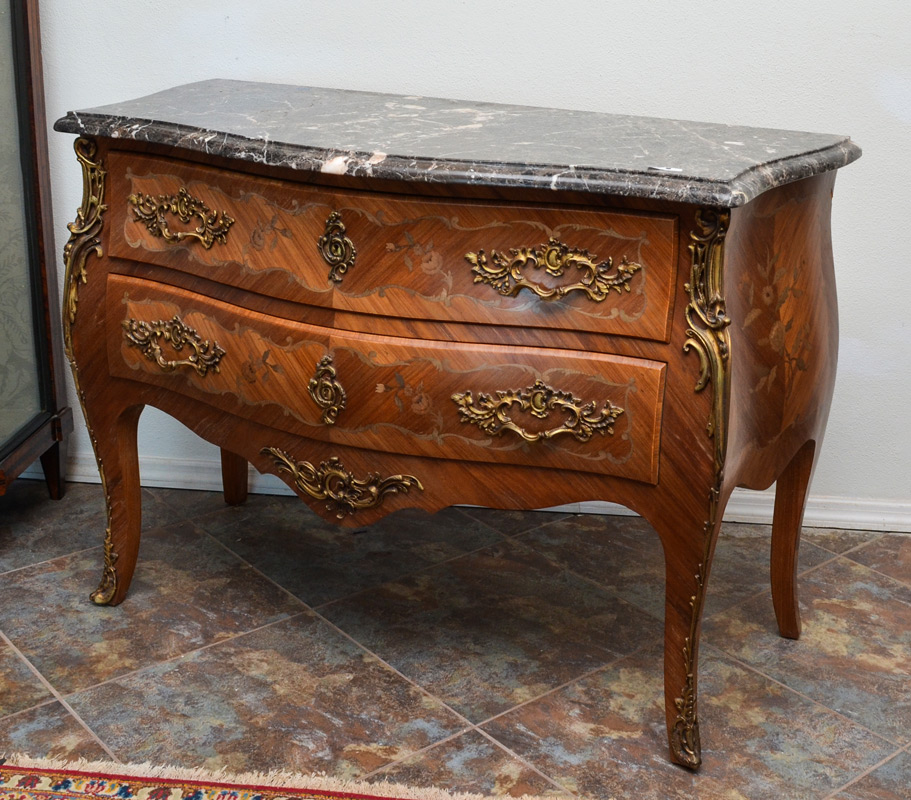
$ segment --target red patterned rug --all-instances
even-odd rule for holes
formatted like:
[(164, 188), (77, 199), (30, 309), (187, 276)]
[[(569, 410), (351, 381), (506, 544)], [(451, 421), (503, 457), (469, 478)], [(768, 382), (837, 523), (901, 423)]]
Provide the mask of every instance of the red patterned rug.
[(482, 795), (451, 793), (443, 790), (386, 783), (361, 783), (320, 776), (306, 776), (284, 773), (233, 775), (150, 765), (127, 765), (105, 762), (58, 762), (13, 756), (0, 761), (0, 800), (492, 800)]

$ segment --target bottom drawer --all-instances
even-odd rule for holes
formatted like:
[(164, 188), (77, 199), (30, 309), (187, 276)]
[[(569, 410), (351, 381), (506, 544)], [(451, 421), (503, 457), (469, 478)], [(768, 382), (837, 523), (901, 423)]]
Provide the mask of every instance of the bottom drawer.
[(167, 285), (119, 275), (109, 275), (107, 287), (107, 343), (110, 374), (162, 388), (279, 429), (313, 438), (367, 449), (456, 460), (517, 464), (600, 473), (656, 484), (665, 365), (654, 361), (572, 351), (419, 340), (358, 334), (257, 313)]

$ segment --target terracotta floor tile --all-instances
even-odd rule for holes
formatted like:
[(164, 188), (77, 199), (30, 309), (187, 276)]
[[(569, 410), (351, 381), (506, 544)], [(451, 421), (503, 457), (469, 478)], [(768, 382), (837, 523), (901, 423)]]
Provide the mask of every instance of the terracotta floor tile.
[[(536, 529), (522, 537), (522, 541), (558, 563), (597, 582), (660, 620), (664, 618), (664, 558), (660, 540), (652, 527), (643, 519), (635, 517), (584, 515), (571, 516)], [(770, 526), (725, 523), (719, 536), (706, 598), (706, 617), (769, 588)], [(804, 543), (800, 551), (800, 568), (804, 570), (832, 558), (832, 554), (810, 543)]]
[(874, 531), (863, 531), (822, 528), (814, 528), (804, 527), (802, 535), (803, 542), (808, 542), (834, 553), (840, 554), (854, 548), (874, 541), (884, 534)]
[(300, 611), (302, 606), (187, 523), (146, 532), (143, 538), (137, 569), (128, 598), (118, 607), (97, 607), (88, 600), (101, 572), (101, 547), (0, 576), (0, 627), (35, 666), (59, 691), (66, 693), (184, 653), (214, 641), (244, 632)]
[(887, 762), (845, 789), (833, 795), (832, 800), (907, 800), (911, 795), (911, 753), (905, 752), (898, 754)]
[(57, 758), (71, 760), (82, 758), (97, 760), (110, 760), (110, 757), (86, 729), (59, 702), (52, 702), (0, 720), (0, 756), (23, 753), (36, 758)]
[[(183, 519), (192, 519), (215, 512), (232, 508), (225, 503), (223, 493), (219, 491), (207, 491), (161, 488), (149, 489), (158, 501), (174, 510)], [(259, 495), (249, 495), (248, 502), (264, 499), (269, 496)]]
[(512, 536), (526, 532), (530, 530), (565, 518), (570, 515), (562, 512), (533, 511), (492, 509), (477, 507), (463, 507), (459, 509), (467, 515), (484, 523), (505, 535)]
[(104, 501), (100, 485), (68, 484), (64, 497), (58, 501), (50, 500), (44, 482), (20, 479), (13, 482), (5, 494), (0, 497), (0, 574), (101, 544), (105, 525)]
[(323, 608), (322, 613), (379, 656), (475, 722), (531, 698), (654, 640), (660, 634), (660, 624), (624, 601), (558, 567), (519, 542), (508, 541)]
[(729, 610), (707, 621), (703, 631), (703, 638), (780, 682), (809, 696), (901, 745), (911, 740), (911, 588), (842, 557), (805, 575), (801, 583), (802, 637), (797, 641), (778, 637), (770, 604), (766, 597)]
[[(227, 508), (220, 493), (143, 489), (145, 542), (131, 595), (119, 608), (96, 608), (87, 599), (99, 576), (104, 515), (100, 486), (71, 484), (65, 500), (53, 503), (39, 481), (17, 481), (0, 501), (0, 627), (59, 688), (122, 758), (174, 761), (176, 751), (191, 765), (239, 769), (276, 767), (390, 779), (460, 790), (548, 793), (546, 775), (593, 798), (781, 799), (832, 796), (842, 800), (905, 799), (911, 755), (905, 751), (842, 790), (838, 789), (910, 740), (909, 615), (905, 536), (805, 528), (801, 566), (810, 569), (801, 579), (805, 634), (797, 643), (778, 638), (768, 592), (768, 527), (724, 525), (710, 583), (700, 688), (704, 767), (696, 776), (667, 763), (662, 696), (661, 633), (663, 562), (657, 535), (639, 518), (454, 508), (433, 516), (406, 511), (356, 533), (325, 525), (296, 498), (251, 496), (246, 508)], [(13, 651), (0, 645), (0, 751), (105, 758), (104, 750), (75, 718), (53, 700)], [(368, 655), (243, 563), (244, 558), (311, 602), (371, 648), (442, 698), (435, 700)], [(485, 727), (502, 741), (494, 744), (445, 708), (444, 699), (479, 722), (491, 713), (506, 712)], [(753, 671), (712, 647), (712, 642), (758, 670)], [(513, 745), (540, 773), (509, 755)], [(534, 699), (569, 680), (571, 686)]]
[[(102, 489), (99, 484), (83, 484), (69, 483), (64, 497), (58, 501), (49, 500), (44, 481), (16, 480), (0, 499), (0, 573), (19, 568), (103, 544), (106, 514)], [(144, 531), (175, 523), (183, 519), (183, 513), (160, 501), (160, 491), (143, 488), (142, 493), (142, 527)]]
[(641, 800), (740, 798), (820, 798), (884, 757), (893, 747), (861, 727), (738, 665), (713, 648), (704, 648), (700, 669), (700, 715), (704, 764), (697, 775), (667, 762), (661, 651), (657, 646), (624, 659), (561, 690), (511, 712), (483, 726), (488, 733), (565, 787), (591, 798), (635, 798)]
[(322, 621), (306, 614), (68, 697), (73, 707), (123, 761), (144, 761), (240, 771), (282, 769), (306, 772), (329, 770), (337, 776), (359, 777), (458, 732), (465, 725), (442, 705), (424, 695), (391, 670), (369, 656)]
[(489, 527), (466, 516), (456, 509), (447, 509), (433, 515), (411, 510), (397, 512), (364, 529), (346, 529), (324, 521), (312, 512), (296, 497), (259, 497), (250, 498), (244, 507), (226, 509), (197, 519), (195, 523), (279, 584), (314, 607), (419, 570), (431, 565), (502, 540), (502, 536)]
[[(53, 697), (51, 693), (22, 659), (9, 645), (0, 640), (0, 718), (23, 710), (39, 704)], [(0, 720), (0, 729), (2, 729), (2, 720)]]
[(445, 786), (458, 787), (459, 791), (483, 794), (493, 794), (507, 796), (565, 794), (533, 769), (501, 748), (477, 731), (469, 731), (380, 771), (370, 780), (407, 784), (411, 786), (436, 787)]
[(881, 536), (869, 544), (848, 554), (848, 558), (878, 571), (906, 584), (911, 586), (911, 535), (905, 534), (891, 534)]

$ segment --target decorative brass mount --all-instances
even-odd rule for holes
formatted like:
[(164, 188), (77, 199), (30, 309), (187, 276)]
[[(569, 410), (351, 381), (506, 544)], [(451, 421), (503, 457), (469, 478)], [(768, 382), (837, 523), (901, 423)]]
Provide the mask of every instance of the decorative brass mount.
[[(603, 302), (613, 289), (619, 294), (630, 289), (629, 283), (635, 273), (641, 269), (641, 264), (628, 262), (625, 255), (614, 271), (612, 257), (601, 263), (586, 250), (573, 248), (551, 237), (546, 244), (533, 248), (510, 249), (508, 256), (496, 250), (491, 251), (491, 265), (484, 250), (466, 253), (465, 258), (471, 264), (475, 283), (486, 283), (505, 296), (516, 296), (523, 287), (544, 300), (559, 300), (572, 291), (581, 291), (592, 301)], [(523, 271), (527, 266), (537, 270), (543, 267), (548, 274), (554, 277), (561, 277), (566, 269), (571, 268), (582, 270), (584, 274), (579, 282), (563, 286), (547, 287), (528, 280)]]
[(72, 327), (76, 318), (79, 285), (88, 282), (86, 265), (89, 254), (94, 253), (97, 258), (103, 255), (101, 243), (102, 216), (107, 207), (104, 203), (105, 178), (106, 172), (100, 160), (96, 160), (97, 146), (93, 140), (81, 137), (74, 142), (75, 153), (82, 169), (83, 181), (83, 192), (82, 201), (77, 211), (76, 220), (68, 225), (70, 236), (64, 250), (64, 262), (66, 269), (64, 284), (63, 327), (65, 349), (71, 363), (73, 359), (72, 340)]
[(96, 141), (80, 136), (73, 144), (77, 159), (82, 169), (83, 183), (82, 201), (78, 209), (75, 221), (67, 225), (70, 235), (64, 250), (65, 275), (63, 305), (63, 332), (65, 351), (70, 362), (77, 393), (95, 453), (106, 506), (107, 522), (104, 538), (104, 567), (99, 585), (91, 594), (92, 601), (100, 605), (109, 604), (117, 591), (117, 575), (115, 567), (118, 555), (114, 548), (111, 530), (112, 508), (104, 464), (100, 457), (97, 440), (85, 410), (84, 394), (81, 388), (79, 371), (76, 365), (73, 348), (72, 329), (76, 319), (79, 284), (87, 284), (87, 261), (90, 253), (101, 259), (103, 255), (101, 240), (103, 213), (108, 208), (104, 201), (106, 170), (97, 155), (98, 150)]
[[(130, 195), (127, 200), (132, 206), (136, 221), (142, 222), (152, 234), (172, 243), (178, 243), (186, 239), (194, 239), (199, 241), (206, 250), (210, 249), (215, 242), (226, 243), (227, 234), (235, 220), (224, 212), (213, 212), (200, 200), (190, 195), (185, 188), (181, 188), (176, 195), (161, 195), (156, 198), (139, 193)], [(171, 232), (166, 217), (167, 213), (174, 215), (184, 223), (189, 223), (196, 216), (201, 222), (194, 231)]]
[(413, 486), (423, 491), (422, 483), (414, 476), (397, 474), (384, 478), (375, 473), (369, 474), (363, 480), (355, 478), (335, 456), (317, 466), (305, 461), (295, 462), (289, 454), (278, 448), (268, 447), (261, 450), (261, 454), (271, 456), (280, 472), (288, 473), (296, 488), (315, 499), (328, 500), (327, 507), (339, 520), (359, 510), (376, 507), (382, 503), (386, 494), (407, 493)]
[(347, 400), (345, 390), (337, 379), (332, 357), (326, 354), (319, 362), (313, 378), (309, 381), (308, 390), (311, 397), (320, 408), (324, 409), (321, 418), (324, 425), (333, 425), (336, 421), (340, 412), (346, 407)]
[[(507, 430), (512, 431), (528, 442), (550, 439), (566, 433), (582, 443), (590, 440), (595, 432), (602, 435), (614, 433), (613, 424), (624, 410), (607, 401), (599, 412), (595, 400), (584, 405), (571, 394), (554, 389), (537, 379), (534, 385), (522, 390), (498, 390), (495, 397), (480, 392), (476, 402), (470, 391), (454, 394), (451, 398), (458, 407), (458, 412), (463, 422), (476, 424), (483, 432), (500, 437)], [(526, 411), (541, 419), (546, 419), (551, 411), (556, 409), (569, 413), (563, 424), (548, 430), (537, 432), (528, 432), (510, 419), (508, 412), (513, 404), (518, 404), (521, 411)]]
[(691, 277), (685, 288), (691, 300), (684, 311), (688, 325), (684, 352), (695, 350), (700, 360), (700, 375), (694, 387), (694, 392), (701, 392), (711, 382), (713, 389), (712, 411), (705, 430), (714, 443), (714, 484), (709, 493), (709, 512), (704, 527), (704, 552), (696, 576), (695, 592), (690, 599), (691, 619), (683, 650), (686, 675), (680, 696), (674, 699), (677, 714), (671, 734), (671, 746), (675, 760), (694, 770), (701, 765), (701, 745), (697, 709), (696, 679), (696, 637), (705, 591), (706, 567), (709, 561), (713, 535), (718, 523), (718, 509), (723, 480), (726, 455), (727, 417), (730, 389), (730, 374), (728, 367), (730, 352), (730, 319), (727, 315), (724, 294), (724, 242), (730, 218), (729, 211), (704, 208), (697, 211), (695, 219), (697, 229), (690, 233)]
[[(219, 362), (226, 352), (214, 342), (203, 341), (197, 331), (185, 325), (176, 314), (173, 319), (145, 322), (129, 319), (123, 321), (122, 325), (127, 342), (131, 345), (139, 347), (144, 356), (157, 364), (164, 372), (170, 372), (181, 366), (191, 367), (203, 378), (209, 370), (219, 372)], [(168, 360), (163, 356), (160, 343), (161, 338), (169, 342), (175, 351), (181, 352), (186, 344), (193, 352), (184, 360)]]
[(329, 280), (336, 283), (340, 283), (346, 273), (355, 263), (357, 251), (351, 239), (346, 236), (346, 226), (342, 223), (340, 211), (333, 211), (327, 219), (324, 233), (318, 240), (317, 244), (321, 255), (330, 268), (328, 276)]
[(726, 312), (723, 284), (723, 248), (730, 212), (707, 208), (697, 211), (696, 221), (699, 231), (691, 231), (691, 277), (685, 288), (690, 298), (684, 314), (688, 324), (684, 351), (695, 350), (700, 358), (700, 375), (694, 390), (699, 393), (711, 382), (713, 389), (712, 413), (707, 424), (707, 434), (715, 440), (716, 469), (723, 468), (726, 433), (725, 420), (729, 389), (729, 378), (727, 370), (730, 349), (729, 318)]

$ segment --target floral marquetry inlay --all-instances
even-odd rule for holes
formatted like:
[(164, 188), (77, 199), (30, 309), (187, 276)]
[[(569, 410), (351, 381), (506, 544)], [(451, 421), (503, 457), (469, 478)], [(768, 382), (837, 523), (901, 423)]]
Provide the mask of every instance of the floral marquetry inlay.
[(743, 277), (741, 287), (749, 308), (741, 326), (755, 336), (765, 368), (764, 373), (753, 387), (753, 392), (767, 396), (779, 388), (786, 392), (793, 391), (797, 385), (796, 376), (808, 369), (813, 349), (810, 321), (794, 322), (802, 316), (797, 313), (805, 295), (801, 280), (803, 265), (785, 263), (780, 252), (770, 252), (764, 262), (756, 266), (755, 274)]

